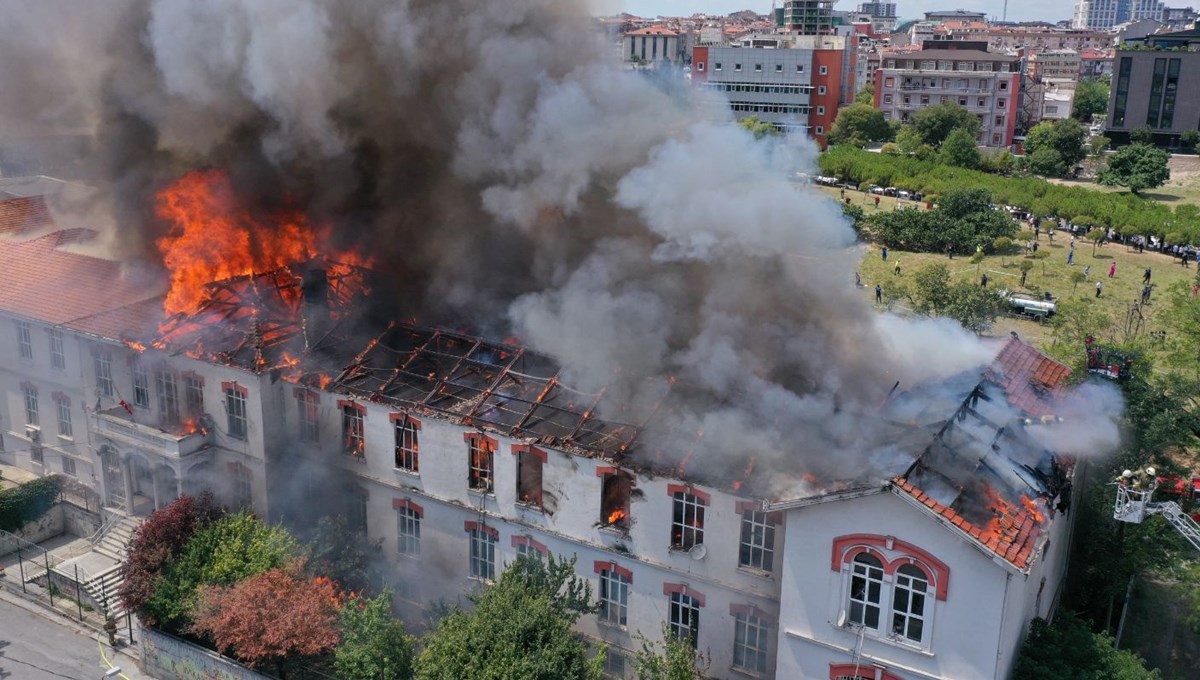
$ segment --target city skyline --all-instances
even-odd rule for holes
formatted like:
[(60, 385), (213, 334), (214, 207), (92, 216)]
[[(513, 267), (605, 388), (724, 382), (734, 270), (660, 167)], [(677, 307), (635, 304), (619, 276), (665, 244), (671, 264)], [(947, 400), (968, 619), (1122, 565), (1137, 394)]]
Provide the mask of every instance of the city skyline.
[[(615, 4), (624, 6), (622, 10), (642, 17), (667, 16), (689, 16), (696, 13), (727, 14), (749, 8), (765, 15), (771, 7), (769, 0), (624, 0)], [(902, 20), (919, 18), (927, 11), (958, 9), (985, 12), (999, 18), (1003, 7), (1002, 3), (979, 0), (897, 0), (897, 10)], [(1075, 3), (1065, 0), (1051, 2), (1039, 2), (1035, 0), (1010, 0), (1008, 4), (1008, 20), (1013, 21), (1049, 21), (1070, 20)], [(859, 3), (855, 0), (839, 0), (834, 4), (837, 10), (853, 10)]]

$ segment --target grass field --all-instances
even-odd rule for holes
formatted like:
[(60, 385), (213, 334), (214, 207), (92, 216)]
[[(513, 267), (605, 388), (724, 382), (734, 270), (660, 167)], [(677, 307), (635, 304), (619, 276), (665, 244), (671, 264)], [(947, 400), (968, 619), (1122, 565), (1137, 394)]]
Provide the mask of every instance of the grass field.
[[(864, 285), (862, 294), (873, 301), (873, 286), (906, 279), (922, 265), (933, 262), (948, 264), (954, 278), (978, 283), (982, 274), (987, 273), (990, 286), (1027, 292), (1048, 291), (1064, 300), (1076, 298), (1098, 305), (1114, 319), (1118, 328), (1124, 329), (1130, 319), (1131, 310), (1140, 297), (1144, 268), (1151, 267), (1153, 288), (1150, 304), (1141, 308), (1143, 334), (1159, 328), (1154, 319), (1158, 298), (1164, 289), (1176, 281), (1190, 280), (1196, 275), (1195, 262), (1187, 269), (1168, 256), (1151, 252), (1138, 253), (1124, 245), (1109, 244), (1093, 250), (1092, 244), (1081, 239), (1076, 242), (1074, 265), (1069, 267), (1066, 262), (1070, 239), (1067, 233), (1057, 231), (1053, 244), (1042, 234), (1034, 268), (1028, 274), (1025, 288), (1021, 288), (1019, 263), (1025, 255), (988, 256), (977, 266), (964, 257), (947, 258), (943, 255), (891, 250), (887, 262), (882, 260), (879, 245), (867, 243), (859, 271)], [(1049, 326), (1027, 319), (1001, 318), (991, 331), (992, 335), (1003, 336), (1014, 330), (1023, 338), (1040, 345), (1048, 345), (1051, 341)], [(847, 190), (845, 194), (853, 204), (863, 206), (868, 214), (876, 212), (873, 194)], [(894, 210), (899, 203), (913, 208), (917, 203), (881, 196), (879, 210)], [(1071, 270), (1090, 268), (1089, 281), (1074, 287), (1069, 278)], [(821, 186), (823, 191), (837, 200), (841, 200), (840, 190)], [(1107, 277), (1108, 268), (1114, 260), (1117, 264), (1116, 276), (1111, 279)], [(1103, 280), (1103, 294), (1098, 300), (1095, 296), (1095, 283)], [(897, 276), (894, 269), (898, 261), (902, 272)]]

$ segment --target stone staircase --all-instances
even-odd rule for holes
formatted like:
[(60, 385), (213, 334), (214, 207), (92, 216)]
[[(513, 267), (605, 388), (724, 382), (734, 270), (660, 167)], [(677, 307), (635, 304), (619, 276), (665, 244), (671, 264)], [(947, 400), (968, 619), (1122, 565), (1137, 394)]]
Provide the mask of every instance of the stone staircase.
[(118, 618), (124, 614), (118, 594), (123, 581), (121, 574), (121, 566), (125, 561), (132, 535), (141, 522), (141, 518), (123, 517), (106, 528), (94, 542), (92, 551), (116, 560), (115, 565), (90, 575), (83, 583), (83, 587), (93, 601), (102, 607), (106, 604), (113, 617)]
[(97, 552), (107, 555), (121, 563), (125, 561), (129, 544), (133, 533), (143, 520), (135, 517), (122, 517), (114, 523), (95, 540), (93, 549)]

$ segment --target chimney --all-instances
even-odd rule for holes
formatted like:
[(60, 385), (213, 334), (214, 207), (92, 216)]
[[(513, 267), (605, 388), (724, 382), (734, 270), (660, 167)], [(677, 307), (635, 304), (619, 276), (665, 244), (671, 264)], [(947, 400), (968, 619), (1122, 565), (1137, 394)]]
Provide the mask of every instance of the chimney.
[(302, 301), (302, 313), (306, 350), (310, 350), (325, 337), (331, 328), (331, 319), (328, 301), (329, 293), (329, 282), (327, 270), (320, 263), (312, 262), (302, 275), (301, 289)]

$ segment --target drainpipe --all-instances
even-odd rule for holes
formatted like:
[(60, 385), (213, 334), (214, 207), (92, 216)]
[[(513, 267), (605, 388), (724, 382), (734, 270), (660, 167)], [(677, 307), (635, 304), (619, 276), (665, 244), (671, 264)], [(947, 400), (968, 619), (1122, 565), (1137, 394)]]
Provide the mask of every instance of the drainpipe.
[(1002, 646), (1006, 620), (1008, 596), (1013, 574), (1006, 572), (1006, 578), (1000, 618), (1000, 634), (998, 638), (996, 657), (996, 661), (994, 665), (994, 672), (993, 676), (995, 680), (1001, 680), (1000, 672), (1000, 660), (1003, 649)]

